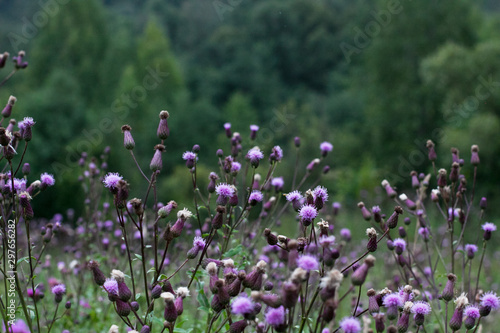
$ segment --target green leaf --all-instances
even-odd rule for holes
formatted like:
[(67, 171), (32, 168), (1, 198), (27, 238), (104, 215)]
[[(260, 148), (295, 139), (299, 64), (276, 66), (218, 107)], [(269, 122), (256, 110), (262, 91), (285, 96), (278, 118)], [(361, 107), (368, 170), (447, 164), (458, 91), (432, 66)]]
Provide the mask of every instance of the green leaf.
[(233, 248), (225, 253), (224, 256), (225, 257), (232, 257), (241, 253), (242, 249), (242, 245), (241, 244), (234, 248)]
[(142, 256), (138, 254), (134, 254), (136, 258), (140, 260), (141, 262), (142, 260)]

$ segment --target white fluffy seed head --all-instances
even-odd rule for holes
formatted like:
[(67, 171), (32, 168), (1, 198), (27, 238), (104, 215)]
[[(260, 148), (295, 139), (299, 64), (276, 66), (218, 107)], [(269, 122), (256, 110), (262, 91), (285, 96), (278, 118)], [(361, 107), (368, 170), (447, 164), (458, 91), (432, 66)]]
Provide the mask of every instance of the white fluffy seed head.
[(462, 293), (461, 295), (457, 297), (454, 301), (455, 303), (457, 308), (461, 308), (461, 309), (465, 308), (465, 306), (469, 304), (468, 297), (467, 299), (466, 293)]
[(116, 325), (112, 325), (109, 330), (108, 333), (119, 333), (119, 327)]
[(410, 313), (411, 309), (413, 306), (413, 302), (409, 301), (407, 301), (404, 305), (403, 310), (404, 312), (409, 313)]
[(228, 267), (233, 268), (235, 267), (234, 262), (232, 259), (225, 259), (227, 260), (223, 260), (224, 267)]
[(299, 281), (301, 282), (306, 280), (307, 276), (307, 271), (299, 267), (298, 267), (292, 272), (291, 279), (293, 281)]
[(381, 182), (381, 184), (384, 188), (385, 187), (389, 185), (390, 185), (388, 181), (385, 179)]
[(336, 269), (332, 269), (322, 278), (320, 284), (320, 288), (326, 288), (331, 289), (336, 288), (339, 286), (343, 279), (343, 275), (340, 271)]
[(190, 211), (186, 208), (184, 208), (177, 213), (177, 217), (180, 219), (184, 219), (185, 220), (193, 216), (192, 212)]
[(111, 273), (111, 277), (117, 281), (118, 282), (123, 282), (125, 277), (125, 275), (122, 271), (114, 269)]
[(264, 271), (266, 269), (267, 263), (265, 261), (261, 260), (257, 263), (256, 268), (259, 270)]
[(400, 201), (401, 200), (404, 201), (408, 199), (407, 195), (403, 193), (399, 196)]
[(375, 229), (373, 228), (367, 228), (366, 231), (366, 235), (370, 238), (376, 237), (377, 235), (377, 233)]
[(183, 298), (190, 296), (190, 292), (188, 288), (186, 287), (179, 287), (176, 291), (177, 296)]
[(168, 292), (164, 292), (162, 293), (161, 293), (160, 297), (166, 302), (172, 302), (174, 301), (175, 297), (172, 293)]
[(210, 262), (206, 267), (206, 270), (208, 274), (212, 276), (217, 274), (217, 266), (214, 262)]

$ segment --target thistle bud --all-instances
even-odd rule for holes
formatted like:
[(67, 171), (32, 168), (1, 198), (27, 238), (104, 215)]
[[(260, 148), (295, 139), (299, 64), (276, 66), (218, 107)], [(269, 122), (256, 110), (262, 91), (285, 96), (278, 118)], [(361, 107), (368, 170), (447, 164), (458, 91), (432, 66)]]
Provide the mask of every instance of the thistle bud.
[(363, 218), (367, 221), (369, 221), (371, 218), (371, 214), (367, 208), (365, 206), (363, 202), (359, 202), (357, 205), (360, 209), (362, 213)]
[(161, 111), (159, 115), (160, 119), (160, 120), (157, 131), (157, 135), (160, 140), (165, 140), (168, 138), (169, 134), (169, 129), (167, 120), (169, 117), (169, 112), (167, 111)]
[(116, 310), (117, 314), (123, 317), (127, 317), (130, 314), (131, 310), (129, 304), (124, 301), (120, 300), (122, 299), (117, 299), (115, 303), (116, 305)]
[(162, 159), (161, 155), (165, 150), (165, 146), (160, 144), (159, 144), (154, 147), (155, 152), (150, 164), (150, 169), (153, 171), (158, 171), (162, 169)]
[(446, 178), (447, 173), (446, 169), (442, 169), (444, 168), (440, 169), (439, 168), (438, 175), (437, 183), (439, 187), (445, 187), (447, 183)]
[(375, 257), (371, 256), (373, 255), (368, 255), (364, 262), (359, 268), (354, 271), (351, 277), (352, 284), (356, 286), (360, 286), (365, 282), (367, 275), (369, 269), (374, 265), (375, 261)]
[(393, 189), (387, 180), (383, 180), (381, 184), (384, 188), (385, 189), (387, 194), (389, 198), (395, 198), (397, 195), (396, 191)]
[(164, 318), (167, 322), (175, 322), (178, 316), (177, 314), (177, 310), (174, 303), (174, 298), (175, 298), (173, 294), (169, 292), (165, 292), (161, 294), (161, 298), (163, 299), (165, 303)]
[(394, 212), (388, 219), (386, 224), (388, 228), (393, 229), (397, 226), (398, 222), (398, 219), (399, 215), (403, 213), (403, 209), (399, 206), (395, 206), (394, 211)]
[(434, 147), (435, 147), (434, 143), (430, 140), (428, 140), (426, 144), (426, 146), (428, 149), (428, 157), (430, 161), (435, 161), (437, 157), (437, 155)]
[(95, 261), (92, 260), (87, 263), (87, 268), (91, 271), (94, 280), (97, 285), (102, 286), (106, 280), (106, 278), (104, 274), (99, 268), (99, 263)]
[(124, 135), (124, 147), (128, 150), (133, 150), (135, 147), (135, 142), (132, 136), (131, 131), (131, 127), (128, 125), (123, 125), (121, 128), (122, 131)]
[(441, 295), (441, 298), (446, 302), (448, 302), (452, 300), (454, 296), (454, 291), (455, 283), (457, 278), (456, 275), (450, 273), (447, 277), (448, 279), (444, 289)]
[(4, 54), (0, 54), (0, 69), (4, 67), (8, 59), (10, 54), (7, 52), (2, 53)]
[(17, 100), (16, 97), (12, 96), (10, 96), (8, 101), (1, 113), (4, 118), (7, 118), (11, 116), (12, 110), (13, 107)]
[(224, 216), (226, 211), (226, 208), (223, 206), (217, 206), (216, 211), (216, 213), (211, 223), (213, 228), (215, 229), (219, 229), (222, 227), (223, 223)]
[(375, 252), (377, 249), (377, 233), (375, 229), (373, 228), (368, 228), (366, 231), (366, 233), (369, 239), (367, 245), (367, 250), (370, 252)]
[(454, 162), (452, 165), (452, 168), (449, 177), (450, 181), (453, 183), (457, 182), (459, 178), (459, 166), (460, 166), (458, 162)]
[(270, 245), (274, 245), (278, 244), (278, 237), (274, 234), (273, 234), (269, 228), (267, 228), (264, 230), (264, 234), (266, 238), (268, 244)]

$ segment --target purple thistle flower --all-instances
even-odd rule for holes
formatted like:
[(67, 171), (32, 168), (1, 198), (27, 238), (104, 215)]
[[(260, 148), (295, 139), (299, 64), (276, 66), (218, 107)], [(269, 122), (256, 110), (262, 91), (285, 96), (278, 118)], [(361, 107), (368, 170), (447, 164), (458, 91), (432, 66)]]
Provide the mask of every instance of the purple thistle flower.
[(495, 232), (497, 228), (495, 224), (488, 222), (487, 222), (481, 226), (484, 231), (484, 235), (483, 236), (484, 240), (488, 240), (491, 239), (491, 235), (494, 230)]
[(430, 232), (428, 228), (424, 227), (420, 227), (418, 231), (419, 234), (426, 243), (429, 239)]
[(10, 327), (7, 331), (7, 328), (6, 330), (5, 323), (2, 323), (4, 332), (23, 333), (30, 333), (30, 330), (27, 324), (21, 319), (17, 319)]
[(257, 125), (250, 125), (250, 132), (251, 130), (250, 136), (251, 140), (255, 140), (257, 133), (258, 129), (259, 131), (259, 126)]
[(431, 307), (428, 302), (422, 301), (418, 301), (414, 303), (412, 309), (411, 307), (411, 312), (416, 315), (424, 315), (422, 316), (428, 315), (431, 311)]
[(226, 123), (222, 126), (224, 126), (225, 132), (227, 137), (230, 138), (231, 138), (232, 134), (231, 129), (231, 125), (230, 123)]
[(193, 241), (193, 247), (195, 247), (199, 250), (203, 250), (206, 244), (206, 242), (202, 237), (198, 236), (196, 236)]
[(475, 254), (478, 250), (478, 247), (476, 245), (472, 244), (466, 244), (465, 246), (465, 250), (468, 258), (471, 259), (473, 259)]
[(53, 175), (46, 173), (42, 173), (40, 177), (40, 180), (43, 185), (48, 186), (52, 186), (55, 184), (55, 180)]
[(233, 161), (231, 165), (231, 171), (234, 175), (235, 174), (240, 171), (241, 168), (241, 164), (239, 162), (235, 161)]
[(305, 226), (307, 226), (312, 223), (313, 219), (317, 217), (318, 213), (315, 207), (311, 205), (303, 205), (299, 212), (299, 215)]
[(386, 295), (383, 299), (383, 304), (386, 308), (393, 307), (402, 307), (404, 303), (402, 297), (398, 294), (400, 293), (393, 293)]
[(255, 148), (250, 149), (245, 157), (249, 160), (251, 165), (256, 168), (257, 166), (258, 168), (259, 162), (262, 158), (263, 160), (264, 155), (261, 150), (257, 147), (253, 147)]
[(253, 190), (250, 195), (249, 198), (249, 203), (253, 206), (257, 204), (258, 202), (262, 202), (263, 198), (263, 195), (261, 191), (257, 190)]
[(282, 160), (283, 156), (283, 151), (280, 146), (274, 146), (272, 149), (272, 151), (269, 158), (271, 162), (276, 161), (274, 162), (278, 162)]
[(234, 195), (234, 190), (232, 186), (226, 183), (222, 183), (217, 185), (215, 191), (217, 195), (222, 196), (228, 198)]
[(475, 305), (469, 305), (465, 308), (464, 312), (464, 316), (467, 317), (475, 319), (478, 319), (480, 316), (479, 308)]
[(404, 239), (400, 238), (396, 238), (395, 240), (394, 238), (393, 244), (395, 248), (395, 252), (400, 255), (405, 251), (406, 247), (406, 242)]
[(255, 304), (251, 299), (246, 296), (240, 296), (235, 298), (231, 304), (231, 309), (233, 314), (239, 314), (243, 315), (248, 314), (254, 311), (254, 308)]
[(294, 190), (296, 191), (291, 192), (286, 195), (286, 200), (290, 202), (296, 201), (300, 201), (303, 197), (300, 191)]
[(342, 228), (340, 231), (341, 238), (347, 242), (349, 242), (351, 239), (351, 233), (349, 229), (347, 228)]
[(112, 189), (116, 189), (116, 187), (119, 181), (123, 179), (124, 178), (117, 173), (108, 173), (104, 178), (103, 182), (105, 186), (106, 187)]
[(297, 260), (297, 266), (307, 271), (316, 270), (319, 268), (319, 263), (317, 259), (313, 256), (309, 255), (301, 255)]
[(271, 181), (271, 185), (274, 186), (275, 190), (278, 192), (280, 192), (283, 188), (284, 184), (284, 180), (283, 177), (273, 177)]
[(323, 157), (327, 156), (328, 152), (332, 151), (333, 149), (333, 145), (330, 143), (325, 141), (320, 144), (320, 149)]
[(270, 325), (273, 326), (277, 326), (281, 325), (285, 323), (285, 311), (283, 306), (278, 307), (280, 308), (272, 308), (266, 313), (265, 318), (266, 322)]
[(324, 236), (319, 239), (319, 241), (320, 245), (324, 247), (328, 247), (334, 244), (336, 239), (335, 236), (331, 235), (332, 236)]
[(192, 168), (194, 167), (195, 162), (197, 159), (197, 157), (195, 153), (190, 151), (187, 151), (183, 153), (182, 157), (186, 162), (186, 166), (191, 169)]
[(483, 307), (487, 307), (493, 310), (499, 308), (500, 306), (500, 300), (495, 292), (489, 291), (481, 296), (480, 301), (480, 306)]
[(18, 123), (18, 127), (22, 130), (24, 130), (31, 127), (35, 125), (35, 122), (32, 117), (25, 117), (22, 121)]
[(56, 284), (52, 289), (52, 293), (54, 294), (56, 303), (60, 303), (62, 300), (63, 296), (66, 292), (66, 288), (64, 284)]
[(357, 333), (361, 332), (361, 325), (358, 319), (353, 317), (344, 317), (340, 322), (340, 327), (344, 333)]

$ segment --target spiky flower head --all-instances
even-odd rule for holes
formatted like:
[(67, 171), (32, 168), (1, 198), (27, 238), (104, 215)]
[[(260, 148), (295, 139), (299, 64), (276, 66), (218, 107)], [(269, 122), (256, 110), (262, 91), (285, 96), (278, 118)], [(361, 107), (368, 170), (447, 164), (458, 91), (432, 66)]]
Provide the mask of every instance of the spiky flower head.
[(186, 208), (184, 208), (177, 213), (177, 218), (183, 220), (185, 220), (184, 221), (193, 216), (193, 213)]
[(357, 333), (361, 332), (361, 326), (360, 322), (357, 318), (353, 317), (344, 317), (340, 322), (340, 327), (344, 333)]
[(253, 147), (248, 151), (246, 156), (247, 160), (249, 160), (251, 165), (255, 168), (258, 167), (260, 160), (262, 160), (264, 156), (264, 155), (260, 149), (259, 147)]
[(322, 156), (325, 157), (327, 154), (333, 150), (333, 145), (329, 142), (325, 141), (320, 144), (320, 148)]
[(248, 314), (254, 311), (255, 304), (252, 300), (252, 299), (248, 297), (245, 295), (246, 296), (241, 296), (237, 297), (232, 301), (231, 306), (232, 313), (237, 315), (239, 314), (243, 315)]
[(103, 182), (105, 186), (106, 187), (112, 189), (116, 189), (118, 182), (124, 178), (117, 173), (108, 173), (104, 178)]
[(496, 293), (491, 291), (489, 291), (481, 296), (480, 299), (480, 305), (483, 307), (488, 307), (491, 309), (498, 309), (500, 306), (500, 300)]
[(273, 308), (269, 309), (265, 316), (265, 319), (268, 324), (274, 327), (277, 326), (281, 325), (285, 323), (285, 310), (283, 306), (278, 307), (280, 308)]
[(53, 186), (55, 183), (55, 179), (53, 175), (46, 173), (42, 173), (40, 177), (40, 180), (42, 184), (43, 187), (43, 185), (48, 186)]
[(309, 255), (301, 255), (297, 260), (297, 266), (307, 271), (316, 270), (319, 268), (319, 263), (316, 257)]
[(308, 225), (317, 217), (318, 213), (317, 209), (312, 205), (303, 205), (299, 212), (300, 219), (301, 218), (305, 225)]

